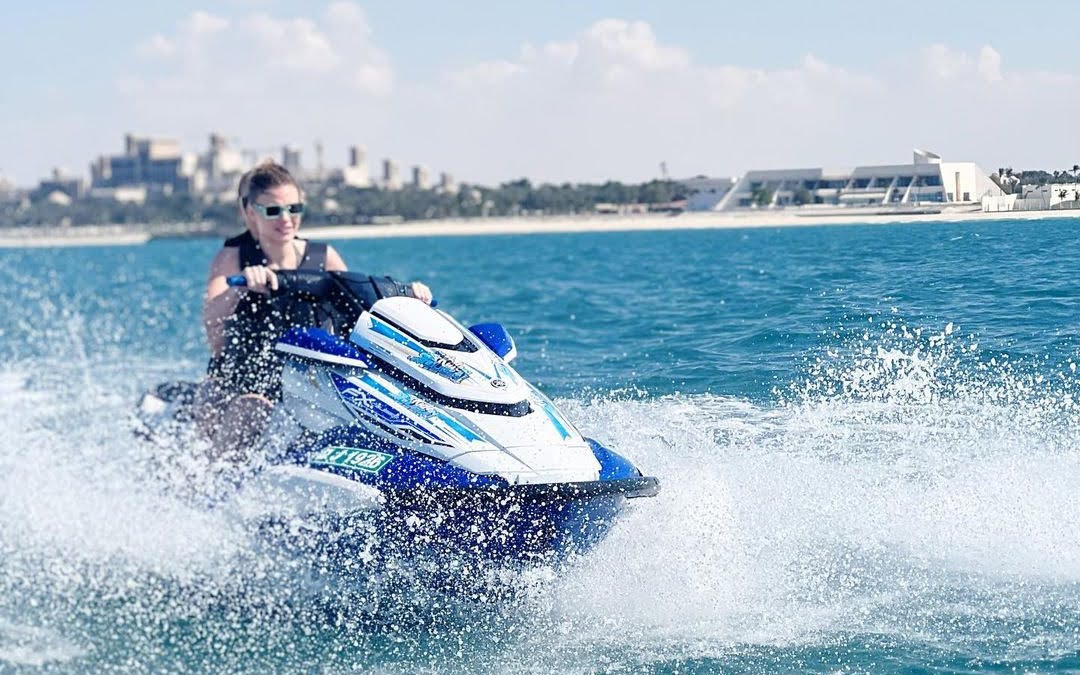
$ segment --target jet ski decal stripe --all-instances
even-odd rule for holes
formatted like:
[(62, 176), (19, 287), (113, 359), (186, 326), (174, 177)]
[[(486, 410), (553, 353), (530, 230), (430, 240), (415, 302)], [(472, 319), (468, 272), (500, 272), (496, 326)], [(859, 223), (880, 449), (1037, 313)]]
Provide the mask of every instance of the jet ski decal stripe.
[(371, 415), (365, 411), (358, 409), (354, 411), (358, 417), (370, 425), (398, 439), (432, 445), (448, 447), (454, 447), (453, 443), (435, 438), (431, 435), (417, 431), (416, 425), (401, 425), (395, 426), (380, 418)]
[(443, 412), (439, 411), (438, 414), (442, 420), (468, 442), (479, 441), (484, 440), (470, 429), (462, 424), (457, 420)]
[(557, 414), (552, 403), (543, 395), (539, 395), (538, 398), (545, 413), (550, 420), (561, 435), (564, 440), (572, 437), (566, 426)]
[(373, 331), (398, 343), (415, 352), (408, 360), (416, 364), (425, 370), (455, 382), (460, 382), (468, 377), (468, 373), (452, 360), (441, 354), (434, 353), (386, 323), (371, 315), (371, 327)]
[(426, 352), (426, 348), (421, 345), (374, 316), (370, 316), (371, 326), (373, 331), (390, 339), (418, 353)]
[[(334, 383), (343, 398), (357, 414), (367, 418), (369, 409), (398, 433), (408, 432), (421, 441), (446, 446), (484, 442), (484, 438), (445, 412), (426, 404), (423, 400), (397, 388), (392, 389), (370, 374), (366, 374), (357, 381), (352, 381), (332, 373)], [(411, 413), (419, 416), (451, 437), (447, 439), (441, 434), (420, 424), (408, 416), (405, 412), (394, 408), (371, 393), (363, 391), (361, 384), (403, 406)], [(459, 443), (453, 443), (455, 434)]]
[[(423, 441), (444, 445), (450, 445), (436, 432), (427, 428), (407, 415), (404, 411), (399, 410), (366, 391), (358, 384), (340, 376), (335, 373), (331, 373), (333, 381), (343, 401), (357, 414), (364, 417), (372, 413), (388, 425), (397, 430), (418, 435)], [(361, 381), (369, 385), (376, 384), (366, 376)], [(392, 395), (384, 389), (384, 393)]]
[(414, 412), (424, 416), (429, 422), (433, 416), (456, 432), (466, 442), (483, 441), (483, 438), (451, 416), (440, 410), (423, 404), (422, 400), (415, 397), (403, 391), (392, 392), (375, 379), (366, 374), (362, 380), (378, 391), (392, 398), (399, 403), (408, 407)]

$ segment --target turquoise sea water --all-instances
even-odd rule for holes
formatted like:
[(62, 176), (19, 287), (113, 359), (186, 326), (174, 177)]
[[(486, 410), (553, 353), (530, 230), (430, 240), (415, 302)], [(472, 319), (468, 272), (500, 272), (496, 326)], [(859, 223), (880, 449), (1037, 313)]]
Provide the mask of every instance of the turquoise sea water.
[[(342, 241), (335, 243), (353, 269), (427, 281), (443, 306), (465, 322), (502, 321), (518, 339), (518, 370), (556, 399), (586, 433), (622, 451), (663, 481), (662, 495), (637, 506), (600, 548), (564, 569), (459, 567), (375, 589), (338, 578), (312, 561), (286, 561), (252, 543), (239, 514), (201, 508), (170, 489), (159, 458), (132, 440), (126, 419), (141, 389), (167, 378), (196, 376), (206, 360), (198, 317), (205, 268), (217, 241), (154, 242), (144, 247), (0, 251), (0, 555), (0, 672), (308, 672), (671, 673), (1080, 671), (1080, 431), (1078, 269), (1080, 223), (1044, 221)], [(200, 466), (167, 465), (190, 477)]]

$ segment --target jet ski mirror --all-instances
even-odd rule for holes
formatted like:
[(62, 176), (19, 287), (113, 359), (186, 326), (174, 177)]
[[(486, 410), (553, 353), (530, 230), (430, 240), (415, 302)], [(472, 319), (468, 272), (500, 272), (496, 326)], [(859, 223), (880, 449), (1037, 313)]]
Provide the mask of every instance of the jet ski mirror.
[(470, 326), (469, 330), (475, 335), (489, 348), (507, 363), (513, 360), (517, 354), (516, 346), (513, 339), (505, 327), (498, 323), (482, 323)]

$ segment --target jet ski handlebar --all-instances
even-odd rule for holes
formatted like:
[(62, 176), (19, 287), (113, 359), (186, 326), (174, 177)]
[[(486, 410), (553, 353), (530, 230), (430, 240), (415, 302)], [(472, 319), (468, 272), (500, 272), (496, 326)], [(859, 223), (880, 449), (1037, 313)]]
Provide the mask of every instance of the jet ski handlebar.
[[(332, 285), (332, 273), (319, 271), (305, 270), (274, 270), (278, 281), (278, 288), (269, 292), (273, 297), (297, 294), (311, 295), (319, 298), (325, 297)], [(243, 274), (226, 276), (227, 285), (233, 287), (247, 287), (246, 279)]]
[[(410, 284), (399, 282), (388, 276), (370, 276), (354, 272), (339, 271), (291, 270), (275, 270), (278, 282), (278, 288), (269, 292), (272, 297), (299, 296), (323, 300), (343, 294), (355, 296), (368, 308), (379, 298), (397, 296), (414, 297)], [(231, 287), (246, 287), (246, 279), (242, 274), (226, 276), (226, 284)], [(436, 302), (433, 298), (431, 306), (436, 306)]]

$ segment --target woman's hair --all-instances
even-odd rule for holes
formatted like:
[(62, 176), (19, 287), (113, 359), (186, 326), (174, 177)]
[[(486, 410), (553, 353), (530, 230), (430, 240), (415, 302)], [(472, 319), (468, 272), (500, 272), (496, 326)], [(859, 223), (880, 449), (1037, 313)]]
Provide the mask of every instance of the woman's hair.
[[(247, 181), (245, 205), (252, 203), (261, 194), (276, 187), (284, 185), (294, 185), (302, 197), (303, 191), (300, 185), (287, 169), (274, 161), (268, 160), (256, 166), (246, 174)], [(243, 177), (240, 184), (243, 186)]]
[(237, 190), (237, 198), (241, 207), (246, 207), (248, 203), (248, 193), (250, 178), (254, 170), (255, 169), (250, 169), (242, 174), (240, 178)]

